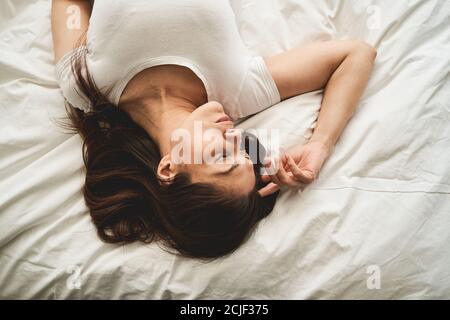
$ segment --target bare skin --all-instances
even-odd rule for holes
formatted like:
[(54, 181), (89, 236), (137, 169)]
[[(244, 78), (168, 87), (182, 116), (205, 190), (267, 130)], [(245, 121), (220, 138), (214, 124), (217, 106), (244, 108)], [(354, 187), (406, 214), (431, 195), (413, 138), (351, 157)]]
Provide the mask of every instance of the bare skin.
[[(278, 159), (273, 159), (267, 162), (268, 167), (275, 162), (281, 164), (277, 173), (263, 178), (271, 184), (259, 191), (263, 197), (275, 192), (282, 186), (298, 188), (303, 187), (316, 179), (322, 166), (330, 155), (334, 146), (354, 112), (368, 82), (377, 53), (374, 48), (360, 41), (328, 41), (301, 46), (273, 56), (265, 57), (265, 61), (279, 91), (282, 100), (314, 90), (325, 89), (317, 126), (310, 141), (305, 145), (295, 145)], [(130, 114), (134, 121), (145, 129), (154, 140), (158, 143), (162, 159), (158, 171), (160, 178), (167, 181), (179, 172), (189, 172), (195, 181), (215, 182), (228, 191), (247, 193), (254, 184), (254, 174), (248, 161), (228, 173), (229, 165), (175, 165), (170, 156), (171, 147), (170, 134), (178, 127), (193, 131), (193, 121), (202, 121), (207, 128), (216, 128), (223, 131), (223, 139), (232, 134), (226, 130), (234, 128), (231, 121), (219, 121), (225, 114), (220, 102), (208, 101), (204, 85), (190, 69), (179, 66), (165, 65), (145, 70), (133, 78), (127, 86), (120, 100), (119, 107)], [(76, 45), (80, 36), (87, 31), (91, 12), (91, 2), (86, 0), (54, 0), (52, 11), (52, 27), (56, 62)], [(66, 8), (74, 4), (80, 7), (82, 15), (82, 30), (65, 30)], [(231, 155), (236, 158), (246, 156), (237, 152)]]
[[(189, 69), (183, 66), (171, 65), (161, 65), (144, 70), (135, 76), (127, 85), (121, 96), (119, 104), (120, 108), (130, 114), (133, 119), (147, 130), (150, 135), (160, 141), (164, 140), (163, 137), (168, 136), (164, 129), (170, 129), (171, 124), (179, 125), (179, 121), (175, 120), (177, 114), (183, 114), (183, 109), (190, 113), (198, 107), (208, 102), (206, 90), (201, 80)], [(163, 143), (161, 153), (166, 154), (171, 150), (167, 150), (168, 145)], [(177, 108), (171, 108), (171, 106), (177, 106)], [(167, 112), (160, 112), (165, 109)]]
[[(171, 151), (174, 146), (170, 138), (175, 129), (184, 128), (194, 137), (193, 121), (201, 121), (204, 130), (213, 128), (221, 131), (225, 145), (225, 139), (232, 139), (237, 132), (229, 130), (234, 128), (233, 123), (227, 119), (218, 123), (218, 120), (226, 115), (222, 105), (217, 102), (208, 102), (206, 90), (201, 80), (189, 69), (181, 66), (171, 65), (163, 65), (144, 70), (133, 78), (127, 85), (120, 99), (119, 107), (130, 115), (134, 121), (147, 131), (152, 138), (157, 141), (163, 158), (159, 168), (159, 175), (164, 179), (169, 180), (179, 172), (189, 172), (192, 182), (206, 182), (218, 184), (228, 191), (237, 193), (250, 191), (254, 185), (255, 181), (253, 166), (251, 162), (246, 154), (242, 154), (236, 149), (232, 150), (232, 157), (242, 160), (240, 165), (231, 171), (232, 164), (216, 164), (212, 163), (175, 165), (171, 159)], [(207, 148), (209, 141), (202, 141), (202, 148)], [(242, 183), (236, 185), (235, 180), (244, 178)], [(201, 150), (190, 150), (194, 155)]]

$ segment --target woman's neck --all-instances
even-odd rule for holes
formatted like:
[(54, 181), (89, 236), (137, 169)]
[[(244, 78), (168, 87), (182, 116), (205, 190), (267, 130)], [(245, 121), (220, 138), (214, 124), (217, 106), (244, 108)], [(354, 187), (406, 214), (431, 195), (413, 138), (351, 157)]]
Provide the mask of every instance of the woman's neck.
[(187, 116), (195, 110), (195, 108), (207, 102), (207, 94), (202, 82), (192, 71), (184, 67), (172, 65), (163, 65), (154, 67), (144, 70), (136, 75), (127, 85), (122, 94), (119, 104), (120, 108), (129, 114), (135, 122), (145, 129), (159, 146), (161, 155), (166, 155), (170, 150), (170, 138), (173, 130), (177, 129)]
[(164, 89), (160, 89), (160, 97), (154, 97), (143, 100), (139, 104), (132, 107), (124, 109), (132, 118), (136, 123), (142, 127), (159, 146), (161, 157), (171, 152), (171, 136), (174, 130), (180, 127), (183, 122), (197, 107), (193, 102), (187, 99), (169, 95)]

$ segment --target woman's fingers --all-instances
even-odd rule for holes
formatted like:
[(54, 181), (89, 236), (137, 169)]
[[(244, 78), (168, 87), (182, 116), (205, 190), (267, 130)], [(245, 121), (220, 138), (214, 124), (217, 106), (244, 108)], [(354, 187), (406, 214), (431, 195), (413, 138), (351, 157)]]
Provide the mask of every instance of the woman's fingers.
[(292, 157), (288, 155), (288, 161), (289, 167), (294, 176), (296, 176), (301, 175), (301, 171), (297, 165)]
[(289, 176), (285, 169), (284, 168), (284, 163), (286, 163), (286, 156), (283, 156), (282, 160), (283, 164), (282, 162), (283, 165), (280, 165), (278, 171), (277, 170), (276, 176), (278, 180), (282, 184), (291, 187), (296, 187), (298, 183), (294, 180), (292, 176)]
[(279, 179), (277, 175), (278, 174), (273, 174), (275, 175), (270, 175), (271, 180), (279, 186), (282, 186), (283, 184)]
[(271, 183), (259, 190), (258, 191), (261, 197), (265, 197), (270, 195), (278, 191), (280, 188), (277, 184), (273, 183)]
[(303, 183), (308, 184), (313, 182), (314, 180), (314, 174), (308, 171), (301, 170), (297, 165), (291, 156), (287, 156), (288, 162), (290, 169), (293, 174), (295, 179), (300, 182)]
[(264, 165), (266, 168), (270, 168), (270, 172), (266, 175), (262, 175), (261, 178), (263, 182), (267, 182), (271, 181), (277, 185), (282, 186), (284, 185), (290, 187), (300, 187), (304, 184), (300, 181), (295, 179), (293, 173), (287, 172), (286, 167), (288, 170), (290, 166), (289, 164), (287, 155), (284, 155), (277, 160), (278, 166), (274, 167), (273, 165), (274, 161), (269, 160), (265, 160)]
[(277, 172), (279, 171), (279, 160), (273, 159), (265, 159), (264, 163), (264, 167), (266, 168), (267, 175), (263, 175), (262, 178), (263, 182), (273, 181), (275, 183), (280, 186), (282, 185), (281, 181), (279, 180), (277, 176)]
[[(263, 160), (262, 167), (265, 168), (270, 168), (272, 163), (271, 159), (270, 158), (266, 158)], [(262, 174), (261, 177), (262, 182), (266, 183), (272, 180), (269, 174)]]

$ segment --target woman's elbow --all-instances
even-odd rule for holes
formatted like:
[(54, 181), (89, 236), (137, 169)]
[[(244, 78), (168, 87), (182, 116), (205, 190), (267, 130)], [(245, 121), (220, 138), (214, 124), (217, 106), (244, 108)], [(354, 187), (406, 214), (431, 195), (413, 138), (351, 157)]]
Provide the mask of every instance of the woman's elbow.
[(373, 46), (363, 41), (358, 40), (354, 42), (354, 50), (358, 52), (359, 54), (363, 54), (373, 61), (375, 61), (376, 58), (378, 53), (377, 54), (377, 49)]

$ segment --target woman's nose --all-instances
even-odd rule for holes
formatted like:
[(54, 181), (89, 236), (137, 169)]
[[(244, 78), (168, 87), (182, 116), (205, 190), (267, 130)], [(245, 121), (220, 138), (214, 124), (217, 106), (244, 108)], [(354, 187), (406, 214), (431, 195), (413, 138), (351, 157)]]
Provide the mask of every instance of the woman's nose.
[(226, 137), (233, 138), (238, 138), (240, 139), (242, 135), (242, 131), (241, 129), (231, 128), (232, 129), (227, 129), (225, 133)]
[(242, 130), (240, 129), (233, 128), (231, 129), (227, 129), (225, 133), (226, 141), (227, 139), (228, 150), (232, 150), (236, 155), (239, 150), (240, 150), (242, 135)]

